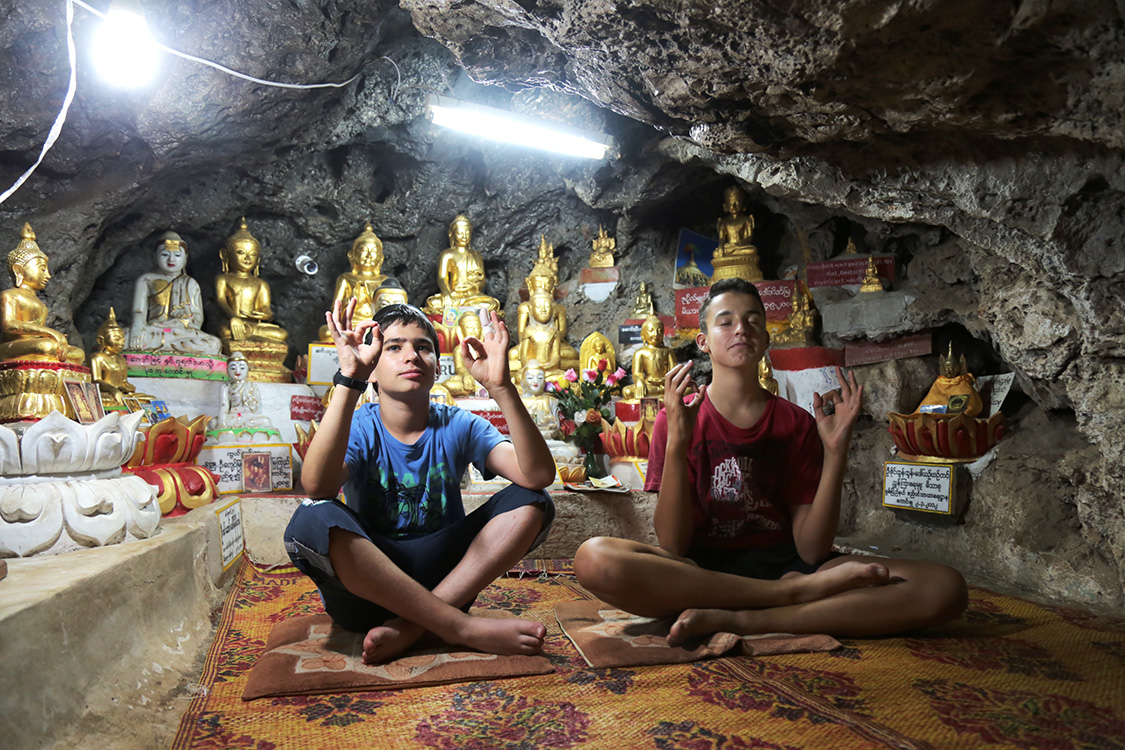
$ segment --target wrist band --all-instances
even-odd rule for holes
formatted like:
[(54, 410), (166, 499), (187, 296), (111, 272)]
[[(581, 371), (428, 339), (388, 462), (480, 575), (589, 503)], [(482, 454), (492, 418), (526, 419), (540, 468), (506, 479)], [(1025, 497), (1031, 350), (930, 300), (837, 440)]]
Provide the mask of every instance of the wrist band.
[(368, 386), (367, 382), (344, 375), (339, 369), (333, 378), (333, 383), (362, 393), (366, 391)]

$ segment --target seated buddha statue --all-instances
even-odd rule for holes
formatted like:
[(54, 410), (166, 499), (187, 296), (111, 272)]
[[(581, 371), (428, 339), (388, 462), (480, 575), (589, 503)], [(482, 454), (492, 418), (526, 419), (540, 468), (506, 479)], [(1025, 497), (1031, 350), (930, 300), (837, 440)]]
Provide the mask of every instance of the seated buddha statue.
[(731, 186), (724, 191), (724, 210), (728, 213), (717, 221), (719, 244), (712, 257), (713, 272), (710, 280), (712, 284), (720, 279), (739, 277), (751, 282), (763, 280), (763, 275), (759, 268), (757, 248), (752, 244), (752, 236), (755, 225), (753, 217), (745, 213), (745, 194), (737, 186)]
[(223, 385), (220, 400), (220, 409), (217, 421), (217, 430), (244, 430), (277, 432), (269, 417), (261, 413), (261, 397), (259, 388), (250, 378), (250, 364), (243, 352), (235, 351), (230, 355), (227, 368), (229, 381)]
[(780, 347), (806, 347), (815, 345), (815, 330), (818, 317), (817, 311), (811, 302), (810, 296), (802, 283), (798, 281), (794, 286), (791, 302), (792, 310), (785, 328), (772, 337), (772, 343)]
[(773, 372), (771, 363), (767, 354), (759, 361), (758, 370), (759, 383), (763, 389), (775, 396), (779, 394), (779, 383), (773, 376)]
[(273, 321), (269, 283), (258, 277), (261, 244), (249, 231), (244, 217), (237, 231), (227, 241), (221, 253), (223, 273), (216, 278), (216, 295), (221, 308), (230, 318), (219, 329), (225, 352), (243, 351), (250, 363), (254, 379), (282, 382), (289, 382), (289, 374), (282, 364), (288, 350), (287, 343), (288, 333)]
[(441, 383), (452, 396), (467, 396), (476, 394), (481, 386), (469, 372), (462, 355), (460, 345), (463, 340), (470, 337), (481, 339), (483, 332), (483, 327), (480, 315), (471, 311), (465, 311), (458, 317), (451, 346), (453, 351), (454, 361), (454, 374)]
[(484, 262), (479, 252), (471, 247), (472, 225), (464, 215), (458, 215), (451, 224), (449, 230), (450, 246), (440, 254), (438, 265), (438, 280), (439, 293), (428, 298), (424, 310), (427, 314), (444, 316), (447, 309), (467, 306), (484, 307), (489, 311), (501, 309), (499, 302), (483, 292), (485, 283)]
[(634, 353), (632, 367), (633, 384), (624, 387), (621, 394), (624, 400), (635, 402), (643, 398), (663, 398), (665, 390), (665, 376), (676, 364), (675, 352), (664, 345), (664, 325), (660, 318), (649, 314), (641, 328), (643, 345)]
[(630, 319), (644, 319), (654, 314), (654, 305), (649, 286), (646, 281), (641, 281), (639, 287), (638, 293), (630, 313)]
[(588, 263), (589, 268), (612, 268), (614, 265), (614, 251), (616, 246), (616, 242), (615, 238), (609, 237), (602, 226), (599, 226), (599, 231), (598, 236), (592, 241), (592, 251)]
[(220, 352), (221, 340), (200, 330), (203, 319), (202, 295), (199, 284), (184, 272), (188, 256), (186, 243), (174, 232), (166, 232), (154, 249), (152, 271), (141, 275), (134, 284), (133, 320), (129, 336), (129, 347), (134, 350), (201, 355), (216, 355)]
[(48, 362), (62, 362), (80, 366), (86, 356), (81, 348), (69, 344), (66, 335), (45, 325), (49, 309), (37, 296), (51, 277), (48, 267), (48, 259), (39, 246), (30, 224), (25, 223), (20, 243), (8, 254), (8, 267), (13, 287), (0, 293), (0, 361), (21, 360)]
[(955, 360), (950, 342), (948, 353), (940, 358), (939, 375), (914, 414), (925, 413), (962, 414), (967, 417), (977, 417), (983, 411), (983, 402), (976, 387), (975, 377), (968, 371), (964, 355), (959, 360)]
[(393, 277), (387, 276), (376, 289), (374, 295), (374, 305), (375, 311), (390, 304), (408, 304), (408, 296), (406, 291), (401, 285), (399, 281)]
[(598, 371), (598, 361), (605, 360), (607, 364), (605, 371), (607, 375), (615, 371), (617, 367), (616, 360), (616, 353), (611, 341), (602, 333), (595, 331), (585, 338), (581, 345), (579, 353), (579, 363), (581, 368)]
[[(579, 352), (565, 340), (568, 327), (565, 307), (553, 299), (557, 282), (557, 259), (554, 255), (554, 248), (542, 235), (537, 258), (526, 281), (529, 297), (528, 301), (518, 304), (516, 331), (518, 344), (510, 352), (509, 362), (513, 377), (519, 382), (519, 371), (529, 359), (537, 359), (549, 376), (579, 366)], [(525, 356), (521, 351), (530, 351), (534, 347), (539, 347), (538, 352)], [(524, 346), (524, 339), (533, 338), (536, 343)], [(550, 348), (557, 346), (557, 355)]]
[(522, 400), (529, 414), (545, 440), (558, 441), (561, 437), (557, 399), (545, 391), (546, 373), (536, 360), (530, 360), (522, 372), (521, 383)]
[(125, 330), (117, 321), (114, 309), (111, 306), (108, 318), (97, 330), (96, 335), (97, 351), (90, 356), (90, 366), (93, 380), (97, 384), (104, 408), (124, 408), (122, 396), (133, 396), (146, 403), (152, 400), (151, 396), (137, 393), (135, 387), (127, 381), (128, 364), (121, 354), (125, 345)]
[[(383, 283), (388, 277), (380, 272), (384, 259), (382, 241), (376, 236), (370, 223), (367, 223), (363, 231), (353, 242), (348, 255), (351, 271), (340, 274), (337, 278), (332, 302), (340, 301), (343, 307), (354, 297), (358, 300), (354, 315), (355, 320), (370, 320), (378, 308), (377, 293)], [(326, 325), (320, 327), (318, 337), (321, 342), (330, 343), (332, 339)]]
[(873, 256), (869, 255), (867, 259), (867, 264), (864, 278), (861, 284), (859, 292), (864, 293), (880, 292), (884, 290), (878, 272)]

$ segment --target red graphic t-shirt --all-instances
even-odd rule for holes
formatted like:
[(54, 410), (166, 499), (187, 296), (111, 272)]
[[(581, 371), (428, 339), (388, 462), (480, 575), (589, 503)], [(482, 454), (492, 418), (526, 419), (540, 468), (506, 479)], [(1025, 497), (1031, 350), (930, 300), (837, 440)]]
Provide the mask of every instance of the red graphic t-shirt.
[[(780, 544), (792, 539), (792, 506), (812, 503), (820, 480), (823, 450), (814, 418), (803, 409), (779, 397), (771, 396), (759, 421), (747, 430), (737, 427), (723, 417), (707, 397), (698, 412), (688, 455), (688, 478), (693, 491), (692, 506), (694, 529), (693, 544), (707, 548), (724, 549), (758, 548)], [(667, 436), (666, 412), (660, 411), (654, 424), (645, 491), (660, 490)]]

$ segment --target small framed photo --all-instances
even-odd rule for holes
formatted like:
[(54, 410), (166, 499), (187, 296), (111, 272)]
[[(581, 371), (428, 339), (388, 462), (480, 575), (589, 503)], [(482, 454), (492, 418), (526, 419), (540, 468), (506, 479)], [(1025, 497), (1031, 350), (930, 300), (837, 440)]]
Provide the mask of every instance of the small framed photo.
[(90, 403), (87, 398), (85, 386), (84, 382), (69, 380), (65, 380), (64, 384), (72, 408), (76, 418), (79, 423), (88, 424), (95, 422), (97, 418)]
[(95, 416), (95, 421), (105, 416), (105, 413), (100, 391), (96, 383), (83, 383), (88, 403), (90, 404)]
[(150, 418), (154, 420), (154, 423), (170, 418), (171, 416), (169, 409), (166, 402), (162, 400), (152, 400), (149, 405), (151, 407)]
[(262, 452), (260, 453), (247, 453), (242, 456), (243, 476), (243, 491), (248, 492), (268, 492), (272, 491), (270, 464), (271, 458), (269, 453)]
[(124, 396), (126, 397), (122, 397), (122, 402), (129, 412), (143, 411), (140, 401), (135, 397)]

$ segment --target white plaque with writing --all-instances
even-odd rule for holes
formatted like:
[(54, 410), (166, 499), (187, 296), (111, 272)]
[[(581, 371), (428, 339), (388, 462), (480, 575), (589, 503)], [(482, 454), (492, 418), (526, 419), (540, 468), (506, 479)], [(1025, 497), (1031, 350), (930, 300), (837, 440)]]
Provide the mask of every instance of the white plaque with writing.
[(439, 370), (436, 381), (440, 384), (455, 374), (455, 360), (453, 354), (439, 354)]
[(339, 368), (338, 352), (334, 344), (309, 343), (308, 347), (307, 380), (308, 385), (332, 385), (332, 380)]
[(270, 443), (268, 444), (248, 444), (203, 446), (197, 459), (197, 463), (209, 469), (218, 477), (217, 487), (220, 494), (226, 494), (244, 491), (243, 478), (243, 455), (249, 453), (270, 453), (271, 487), (275, 490), (293, 488), (292, 462), (292, 445), (287, 443)]
[(244, 550), (244, 538), (240, 500), (235, 500), (216, 511), (220, 529), (220, 540), (222, 567), (225, 571), (241, 556)]
[(909, 509), (952, 516), (954, 511), (953, 504), (955, 478), (953, 465), (930, 464), (887, 461), (885, 465), (884, 490), (883, 506), (887, 507)]

